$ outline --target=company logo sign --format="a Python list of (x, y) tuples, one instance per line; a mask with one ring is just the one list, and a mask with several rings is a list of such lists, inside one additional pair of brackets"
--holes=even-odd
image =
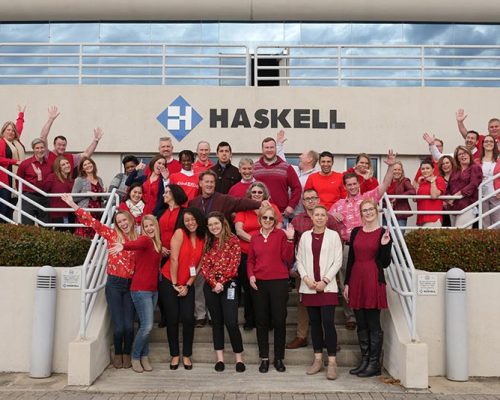
[(193, 129), (204, 119), (201, 116), (182, 96), (178, 96), (167, 108), (158, 115), (157, 120), (179, 141), (185, 138), (189, 133)]

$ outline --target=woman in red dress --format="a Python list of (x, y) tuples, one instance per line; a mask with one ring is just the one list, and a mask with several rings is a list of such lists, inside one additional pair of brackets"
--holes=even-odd
[(391, 261), (391, 252), (392, 242), (388, 231), (383, 231), (379, 223), (377, 204), (371, 199), (366, 199), (360, 203), (360, 211), (362, 218), (363, 226), (354, 228), (350, 238), (350, 246), (345, 280), (344, 297), (354, 311), (356, 317), (358, 338), (362, 356), (361, 363), (358, 367), (349, 371), (350, 373), (362, 377), (376, 376), (381, 374), (380, 358), (383, 341), (383, 333), (380, 323), (380, 310), (387, 308), (386, 287), (383, 269), (389, 266)]
[[(70, 162), (63, 156), (58, 156), (54, 161), (54, 163), (52, 167), (53, 171), (43, 183), (42, 189), (49, 193), (68, 193), (72, 192), (74, 182), (72, 176), (72, 170)], [(73, 222), (72, 214), (67, 211), (52, 211), (50, 214), (50, 219), (52, 223), (66, 223)], [(60, 197), (51, 197), (49, 200), (49, 204), (50, 208), (66, 208), (66, 204)], [(56, 228), (58, 229), (71, 231), (73, 228)]]
[(342, 264), (343, 252), (341, 240), (337, 232), (326, 228), (328, 214), (325, 206), (319, 205), (312, 210), (313, 229), (302, 234), (298, 247), (297, 258), (297, 268), (301, 278), (300, 291), (302, 304), (307, 308), (311, 329), (311, 334), (315, 359), (307, 371), (308, 376), (315, 374), (323, 370), (323, 348), (326, 347), (328, 355), (328, 362), (327, 379), (334, 380), (337, 376), (336, 354), (337, 338), (334, 321), (335, 306), (339, 304), (336, 275)]

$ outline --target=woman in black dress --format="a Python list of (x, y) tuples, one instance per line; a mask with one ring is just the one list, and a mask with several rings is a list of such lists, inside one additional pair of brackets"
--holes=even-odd
[(381, 374), (380, 356), (383, 342), (383, 334), (380, 323), (380, 311), (387, 307), (386, 289), (384, 273), (384, 268), (388, 267), (391, 261), (391, 250), (392, 242), (388, 231), (384, 232), (379, 223), (377, 204), (371, 199), (366, 199), (360, 203), (360, 211), (362, 218), (363, 226), (352, 229), (350, 240), (351, 245), (349, 252), (345, 282), (344, 297), (354, 311), (356, 317), (358, 338), (362, 354), (361, 364), (356, 368), (348, 371), (352, 374), (362, 377), (376, 376)]

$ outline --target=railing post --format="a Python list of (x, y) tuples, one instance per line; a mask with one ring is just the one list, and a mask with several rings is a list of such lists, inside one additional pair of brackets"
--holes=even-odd
[(165, 85), (166, 77), (165, 79), (166, 71), (166, 46), (164, 43), (162, 46), (162, 85)]
[(423, 46), (421, 46), (421, 83), (421, 87), (424, 87), (425, 85), (425, 47)]
[(478, 228), (483, 230), (483, 186), (481, 183), (478, 188)]
[(78, 84), (81, 85), (82, 85), (83, 78), (82, 80), (83, 66), (83, 44), (80, 44), (79, 47), (79, 67), (78, 80)]
[(338, 45), (340, 46), (337, 46), (337, 75), (338, 73), (337, 80), (337, 86), (341, 88), (342, 80), (342, 46)]
[(259, 59), (258, 58), (259, 52), (259, 48), (258, 45), (255, 49), (254, 53), (254, 57), (253, 61), (254, 65), (253, 64), (254, 76), (254, 86), (258, 86), (258, 63)]
[(20, 224), (22, 223), (22, 212), (21, 214), (22, 206), (22, 202), (23, 186), (23, 182), (20, 180), (18, 180), (18, 194), (17, 213), (17, 223)]
[(251, 60), (250, 53), (248, 47), (249, 46), (245, 46), (246, 56), (246, 61), (245, 59), (246, 64), (245, 79), (245, 86), (250, 86), (251, 84)]

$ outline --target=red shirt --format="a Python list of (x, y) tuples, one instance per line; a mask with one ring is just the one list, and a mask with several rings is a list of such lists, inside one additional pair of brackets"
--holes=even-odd
[[(40, 162), (33, 156), (22, 161), (18, 168), (17, 175), (30, 183), (35, 186), (39, 188), (43, 188), (43, 183), (48, 177), (52, 172), (51, 167), (45, 158)], [(38, 181), (37, 175), (34, 170), (32, 164), (33, 164), (42, 171), (42, 180)], [(35, 190), (23, 184), (23, 192), (28, 193), (36, 193)]]
[[(194, 248), (191, 241), (191, 240), (182, 229), (183, 239), (179, 253), (178, 259), (177, 284), (180, 285), (185, 285), (190, 278), (190, 267), (197, 267), (201, 259), (204, 244), (204, 240), (196, 237)], [(162, 268), (162, 275), (169, 280), (172, 281), (170, 270), (171, 262), (170, 257)]]
[[(43, 181), (42, 188), (43, 190), (49, 193), (71, 193), (73, 187), (74, 181), (71, 179), (66, 179), (61, 182), (57, 176), (53, 172)], [(49, 197), (49, 208), (68, 208), (67, 204), (59, 197)], [(64, 217), (68, 216), (69, 212), (59, 211), (54, 211), (50, 213), (52, 218)]]
[[(79, 156), (77, 159), (74, 154), (68, 153), (64, 153), (62, 156), (66, 158), (70, 163), (71, 167), (72, 172), (75, 166), (75, 163), (79, 161)], [(52, 151), (49, 151), (46, 158), (51, 168), (54, 163), (55, 159), (59, 156), (58, 155)]]
[(153, 241), (148, 236), (140, 236), (137, 240), (124, 243), (124, 250), (134, 251), (136, 255), (136, 265), (130, 289), (132, 291), (149, 291), (153, 292), (157, 291), (158, 278), (159, 274), (159, 269), (161, 261), (161, 252), (156, 252)]
[[(432, 160), (432, 163), (434, 167), (434, 175), (436, 176), (440, 176), (440, 172), (439, 169), (438, 164), (436, 161)], [(419, 167), (415, 175), (414, 180), (416, 182), (418, 182), (418, 178), (423, 174), (421, 174), (421, 170)]]
[(144, 201), (145, 205), (144, 211), (143, 215), (152, 214), (154, 209), (155, 209), (159, 191), (159, 184), (162, 179), (160, 175), (155, 181), (151, 182), (149, 174), (146, 178), (146, 179), (142, 185), (143, 191), (143, 196), (142, 200)]
[(202, 260), (201, 273), (207, 283), (213, 288), (219, 283), (223, 285), (238, 275), (238, 269), (241, 254), (239, 242), (237, 237), (233, 235), (225, 242), (223, 248), (219, 248), (219, 243), (218, 239), (215, 239), (212, 248), (205, 253)]
[(328, 175), (323, 175), (319, 172), (314, 173), (309, 176), (304, 187), (304, 191), (311, 189), (313, 189), (317, 192), (320, 199), (320, 203), (329, 210), (338, 200), (346, 196), (346, 193), (343, 184), (343, 174), (333, 171)]
[[(435, 199), (417, 199), (417, 211), (443, 211), (443, 201)], [(423, 214), (419, 214), (417, 217), (417, 225), (423, 225), (424, 223), (440, 221), (442, 222), (443, 216), (438, 214), (428, 215)], [(430, 195), (431, 191), (431, 184), (423, 179), (417, 191), (417, 195)], [(443, 178), (438, 175), (436, 179), (436, 184), (437, 188), (441, 191), (441, 195), (445, 195), (446, 184)]]
[(213, 167), (214, 165), (214, 163), (209, 159), (208, 159), (206, 164), (202, 163), (199, 159), (194, 163), (193, 163), (192, 167), (195, 173), (195, 174), (199, 174)]
[(171, 175), (169, 180), (171, 184), (175, 184), (181, 187), (184, 191), (187, 196), (189, 201), (195, 198), (199, 193), (199, 177), (196, 173), (191, 176), (189, 176), (181, 172), (179, 172)]
[(166, 163), (166, 166), (169, 172), (169, 174), (172, 174), (180, 172), (182, 168), (181, 164), (178, 160), (174, 159), (170, 160), (172, 161)]
[(248, 189), (255, 180), (248, 182), (246, 182), (242, 180), (234, 185), (229, 189), (228, 195), (239, 198), (242, 198), (246, 196), (246, 193)]
[[(378, 187), (380, 185), (379, 184), (376, 178), (372, 176), (371, 178), (367, 179), (360, 175), (356, 174), (360, 185), (360, 191), (362, 194), (366, 192), (374, 189)], [(348, 173), (356, 173), (354, 168), (352, 167), (345, 171), (343, 175), (347, 174)]]
[[(112, 254), (108, 252), (107, 270), (107, 274), (127, 279), (131, 279), (134, 273), (135, 265), (135, 258), (133, 252), (125, 250), (117, 254)], [(115, 230), (105, 225), (101, 224), (101, 222), (92, 217), (91, 214), (79, 208), (75, 213), (79, 222), (95, 230), (97, 234), (106, 239), (108, 248), (111, 247), (118, 242), (118, 235)], [(125, 238), (125, 242), (127, 242), (128, 238)]]
[[(260, 226), (257, 215), (256, 210), (250, 210), (246, 211), (238, 212), (235, 217), (234, 221), (235, 225), (238, 221), (239, 222), (243, 223), (243, 230), (248, 234), (252, 236), (258, 233), (261, 227)], [(240, 238), (240, 242), (241, 252), (248, 254), (250, 243)], [(278, 216), (278, 222), (283, 222), (282, 216), (280, 213), (278, 208), (273, 204), (272, 205)]]
[(162, 215), (159, 220), (160, 233), (161, 237), (162, 244), (165, 248), (170, 249), (170, 245), (171, 239), (174, 233), (177, 219), (178, 219), (179, 213), (181, 209), (179, 206), (171, 210), (167, 208)]
[(293, 241), (288, 241), (286, 235), (282, 229), (273, 229), (266, 240), (260, 232), (251, 238), (247, 262), (247, 273), (249, 278), (253, 276), (259, 280), (288, 279), (289, 275), (288, 265), (293, 261), (294, 251), (294, 246)]

